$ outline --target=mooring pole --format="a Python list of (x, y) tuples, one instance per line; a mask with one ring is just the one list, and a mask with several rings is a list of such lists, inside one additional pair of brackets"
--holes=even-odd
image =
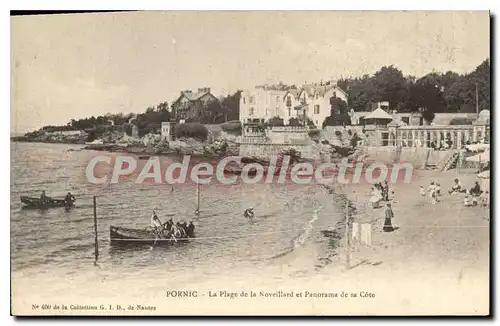
[(197, 183), (196, 193), (197, 197), (197, 201), (195, 213), (197, 215), (199, 215), (200, 209), (200, 183)]
[(350, 249), (349, 230), (349, 202), (347, 199), (346, 203), (345, 220), (345, 230), (346, 228), (345, 235), (346, 261), (346, 269), (350, 269)]
[(95, 240), (95, 260), (94, 264), (96, 264), (98, 259), (98, 240), (97, 221), (97, 213), (96, 196), (93, 196), (93, 204), (94, 222)]

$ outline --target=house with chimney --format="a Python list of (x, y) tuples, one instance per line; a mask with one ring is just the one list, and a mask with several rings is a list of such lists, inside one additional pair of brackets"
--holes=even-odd
[(173, 115), (177, 121), (180, 120), (192, 120), (200, 117), (205, 115), (205, 111), (210, 102), (215, 101), (219, 101), (211, 92), (210, 88), (204, 87), (206, 88), (199, 88), (197, 92), (193, 92), (192, 90), (185, 90), (180, 92), (180, 96), (171, 104), (171, 108)]
[(305, 84), (298, 88), (273, 87), (272, 85), (258, 86), (253, 90), (246, 90), (242, 92), (240, 100), (240, 120), (244, 125), (249, 124), (263, 123), (274, 117), (282, 118), (285, 124), (289, 123), (290, 119), (294, 118), (304, 121), (311, 120), (317, 127), (321, 128), (323, 122), (330, 114), (331, 109), (330, 98), (334, 97), (338, 98), (347, 103), (347, 93), (344, 91), (333, 82), (329, 82), (325, 84)]

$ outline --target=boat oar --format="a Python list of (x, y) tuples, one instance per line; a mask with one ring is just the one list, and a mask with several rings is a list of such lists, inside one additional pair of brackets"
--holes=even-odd
[(158, 235), (155, 235), (155, 240), (152, 246), (151, 245), (151, 250), (152, 250), (157, 242), (158, 238)]

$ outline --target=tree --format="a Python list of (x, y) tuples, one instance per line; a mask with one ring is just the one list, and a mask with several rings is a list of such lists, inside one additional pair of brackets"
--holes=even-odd
[(289, 119), (288, 124), (290, 126), (300, 126), (304, 125), (298, 120), (300, 119), (293, 117)]
[(223, 98), (221, 102), (225, 115), (225, 121), (239, 120), (239, 106), (241, 94), (242, 90), (238, 90), (233, 94), (231, 94)]
[(326, 126), (347, 125), (351, 125), (351, 121), (347, 111), (347, 105), (344, 101), (339, 98), (335, 97), (331, 97), (330, 100), (331, 109), (330, 112), (330, 116), (326, 117), (323, 123), (323, 128)]
[(276, 116), (269, 119), (268, 124), (270, 126), (284, 126), (284, 122), (282, 118)]
[(435, 114), (432, 110), (426, 109), (425, 108), (422, 112), (422, 117), (429, 125), (433, 121), (435, 117)]
[(425, 114), (424, 119), (431, 123), (434, 117), (432, 113), (439, 112), (443, 112), (446, 106), (443, 90), (440, 80), (439, 75), (434, 73), (431, 73), (417, 80), (416, 82), (409, 85), (409, 102), (406, 108), (410, 112), (415, 112), (424, 107)]
[(407, 81), (400, 70), (391, 65), (392, 66), (385, 66), (375, 73), (373, 77), (373, 98), (374, 102), (389, 101), (390, 108), (399, 109), (399, 107), (404, 101), (408, 88), (406, 87)]
[(204, 111), (208, 113), (208, 115), (204, 117), (203, 122), (206, 123), (212, 123), (212, 124), (225, 122), (225, 114), (223, 108), (220, 101), (218, 100), (213, 100), (208, 103)]

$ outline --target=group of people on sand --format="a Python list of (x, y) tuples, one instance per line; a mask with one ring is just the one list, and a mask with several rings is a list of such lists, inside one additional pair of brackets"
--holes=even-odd
[(189, 223), (183, 222), (182, 223), (178, 222), (174, 223), (173, 219), (171, 217), (166, 223), (162, 223), (157, 214), (154, 209), (151, 218), (151, 227), (157, 238), (158, 239), (170, 239), (175, 241), (178, 239), (193, 237), (195, 226), (191, 220)]
[[(481, 190), (480, 183), (476, 181), (474, 186), (472, 188), (468, 189), (462, 186), (459, 179), (455, 177), (452, 187), (448, 191), (449, 195), (465, 194), (464, 203), (463, 201), (465, 207), (475, 206), (479, 204), (482, 206), (488, 206), (488, 196), (489, 192)], [(439, 183), (431, 181), (429, 186), (426, 192), (422, 184), (420, 187), (420, 196), (428, 196), (428, 200), (431, 204), (435, 204), (440, 201), (440, 199), (443, 195), (441, 191), (441, 188)]]
[(489, 206), (489, 191), (483, 191), (480, 186), (478, 181), (476, 181), (474, 186), (468, 190), (465, 190), (465, 197), (463, 202), (464, 206), (468, 207), (475, 206), (479, 205), (485, 207)]
[(421, 196), (428, 196), (428, 200), (430, 204), (435, 204), (440, 201), (440, 196), (441, 198), (442, 194), (440, 183), (435, 182), (431, 181), (429, 187), (428, 185), (427, 192), (426, 192), (423, 185), (420, 186), (420, 190), (419, 191)]
[(392, 205), (391, 201), (394, 202), (395, 200), (395, 195), (393, 190), (392, 195), (392, 199), (389, 198), (389, 193), (390, 191), (388, 182), (385, 180), (383, 184), (379, 182), (374, 184), (372, 188), (370, 200), (373, 208), (380, 208), (382, 203), (385, 202), (385, 216), (383, 228), (382, 230), (385, 232), (391, 232), (395, 230), (392, 224), (392, 220), (394, 219), (394, 213), (392, 209)]
[(375, 183), (371, 193), (370, 202), (372, 203), (372, 207), (375, 208), (379, 208), (382, 201), (384, 201), (388, 202), (389, 200), (389, 186), (387, 181), (385, 181), (384, 184), (380, 183)]

